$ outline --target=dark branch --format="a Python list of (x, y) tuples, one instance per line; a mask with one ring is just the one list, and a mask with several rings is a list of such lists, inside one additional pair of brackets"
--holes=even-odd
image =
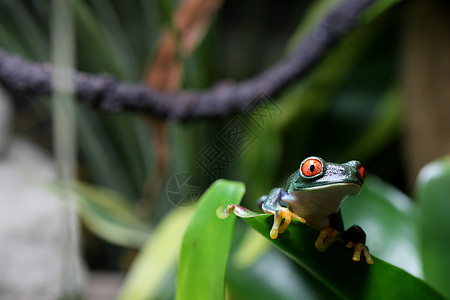
[[(318, 27), (307, 37), (293, 54), (287, 57), (277, 64), (253, 78), (239, 83), (221, 83), (208, 90), (202, 91), (182, 91), (174, 94), (162, 93), (143, 85), (121, 82), (104, 75), (91, 75), (78, 72), (75, 77), (76, 85), (76, 93), (79, 100), (103, 111), (115, 112), (122, 111), (131, 111), (149, 114), (157, 118), (181, 121), (212, 117), (222, 117), (244, 112), (247, 106), (261, 93), (273, 96), (294, 81), (302, 77), (318, 63), (332, 46), (344, 35), (348, 32), (365, 8), (377, 0), (347, 0), (324, 18)], [(16, 56), (10, 55), (0, 50), (0, 83), (11, 89), (33, 95), (49, 95), (52, 89), (51, 84), (52, 71), (49, 64), (39, 64), (27, 62)]]

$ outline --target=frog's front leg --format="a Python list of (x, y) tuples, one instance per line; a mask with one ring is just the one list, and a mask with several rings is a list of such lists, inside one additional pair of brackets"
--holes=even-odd
[[(288, 194), (281, 188), (275, 188), (270, 191), (269, 195), (260, 197), (257, 202), (265, 213), (272, 214), (274, 215), (274, 220), (273, 225), (270, 231), (270, 237), (275, 240), (278, 236), (278, 234), (284, 232), (289, 225), (292, 218), (296, 219), (301, 222), (306, 223), (305, 219), (290, 211), (287, 207), (283, 207), (280, 203), (283, 197)], [(281, 226), (281, 224), (284, 218), (284, 222)]]

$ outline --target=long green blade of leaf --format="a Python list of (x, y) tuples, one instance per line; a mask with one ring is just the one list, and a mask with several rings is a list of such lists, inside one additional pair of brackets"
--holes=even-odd
[(6, 5), (2, 9), (12, 17), (14, 29), (20, 38), (21, 44), (26, 45), (27, 51), (33, 53), (33, 58), (41, 59), (48, 59), (48, 54), (49, 50), (47, 45), (47, 41), (45, 35), (40, 26), (39, 21), (21, 1), (4, 1), (3, 5)]
[(149, 236), (150, 229), (148, 225), (139, 218), (133, 206), (131, 206), (129, 201), (114, 191), (80, 182), (73, 188), (76, 195), (76, 200), (81, 217), (90, 230), (104, 239), (112, 243), (128, 247), (138, 247), (142, 246)]
[(183, 230), (186, 226), (192, 213), (192, 209), (185, 208), (181, 209), (174, 209), (161, 221), (155, 230), (153, 236), (143, 248), (133, 264), (131, 269), (127, 277), (118, 299), (123, 300), (133, 300), (156, 299), (161, 286), (163, 286), (164, 279), (169, 276), (170, 272), (176, 265), (183, 235)]
[(332, 299), (336, 296), (313, 276), (305, 270), (301, 268), (284, 254), (273, 247), (270, 247), (270, 243), (262, 235), (249, 227), (238, 248), (232, 255), (227, 270), (227, 294), (233, 299), (285, 300), (298, 299)]
[(317, 231), (296, 221), (283, 233), (275, 240), (270, 240), (269, 233), (274, 216), (263, 216), (252, 218), (243, 219), (272, 242), (276, 246), (282, 250), (325, 285), (339, 297), (345, 299), (395, 299), (399, 298), (410, 299), (445, 299), (421, 280), (400, 269), (374, 257), (375, 265), (368, 265), (363, 261), (355, 263), (351, 259), (353, 251), (336, 242), (326, 252), (320, 253), (314, 246), (314, 242), (317, 236)]
[(418, 183), (417, 198), (419, 206), (420, 223), (419, 233), (424, 275), (427, 282), (445, 295), (450, 298), (450, 287), (449, 283), (450, 275), (450, 257), (448, 253), (450, 245), (450, 203), (449, 199), (450, 195), (450, 156), (429, 164), (423, 168), (418, 177)]
[(184, 237), (180, 256), (180, 260), (177, 279), (177, 288), (176, 299), (224, 299), (224, 283), (225, 269), (232, 238), (235, 221), (234, 215), (224, 220), (217, 218), (216, 211), (218, 207), (232, 203), (239, 204), (245, 191), (245, 186), (241, 183), (222, 180), (218, 180), (205, 192), (199, 202), (198, 207), (189, 224)]
[(108, 138), (108, 131), (102, 125), (95, 113), (91, 110), (78, 104), (77, 119), (79, 127), (80, 137), (80, 146), (85, 158), (90, 171), (94, 178), (95, 182), (110, 189), (114, 189), (129, 197), (133, 195), (132, 183), (126, 175), (126, 169), (121, 162), (121, 157), (111, 139)]
[(340, 204), (345, 226), (347, 228), (356, 223), (363, 228), (367, 235), (367, 245), (372, 253), (383, 260), (403, 269), (414, 276), (422, 278), (423, 276), (417, 239), (417, 221), (414, 217), (413, 203), (407, 196), (393, 186), (374, 176), (368, 176), (365, 181), (361, 192), (358, 196), (348, 198)]

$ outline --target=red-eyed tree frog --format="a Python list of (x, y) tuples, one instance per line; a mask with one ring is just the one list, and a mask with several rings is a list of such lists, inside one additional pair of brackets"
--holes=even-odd
[[(286, 190), (279, 188), (272, 189), (269, 194), (259, 198), (257, 202), (259, 206), (265, 213), (274, 215), (274, 222), (269, 234), (273, 240), (288, 227), (292, 218), (304, 223), (320, 231), (314, 246), (323, 253), (334, 241), (341, 240), (350, 248), (354, 247), (353, 260), (359, 262), (362, 251), (368, 264), (373, 264), (373, 260), (365, 244), (366, 234), (358, 225), (354, 225), (345, 231), (339, 205), (348, 196), (353, 196), (359, 194), (365, 178), (365, 169), (359, 161), (353, 160), (342, 164), (327, 162), (320, 157), (312, 156), (302, 160), (299, 169), (288, 178)], [(245, 208), (230, 203), (227, 208), (228, 212), (233, 212), (240, 217), (247, 217)], [(282, 203), (286, 203), (288, 207), (283, 206)]]

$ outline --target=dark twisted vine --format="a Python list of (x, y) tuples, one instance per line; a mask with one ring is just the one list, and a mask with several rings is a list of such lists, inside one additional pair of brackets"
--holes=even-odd
[[(122, 82), (105, 75), (94, 75), (79, 72), (75, 74), (75, 83), (76, 95), (79, 101), (86, 103), (100, 110), (110, 112), (127, 111), (143, 113), (162, 119), (178, 121), (184, 121), (202, 118), (223, 117), (244, 112), (249, 105), (254, 101), (256, 96), (262, 93), (273, 96), (281, 91), (290, 84), (306, 75), (313, 67), (317, 65), (334, 44), (347, 33), (356, 22), (363, 11), (376, 0), (347, 0), (336, 8), (324, 18), (311, 34), (307, 36), (293, 53), (263, 72), (250, 79), (238, 83), (222, 82), (205, 91), (194, 91), (184, 90), (173, 94), (159, 92), (142, 84)], [(0, 50), (0, 83), (13, 90), (33, 95), (49, 95), (52, 91), (52, 70), (49, 64), (33, 63)]]

